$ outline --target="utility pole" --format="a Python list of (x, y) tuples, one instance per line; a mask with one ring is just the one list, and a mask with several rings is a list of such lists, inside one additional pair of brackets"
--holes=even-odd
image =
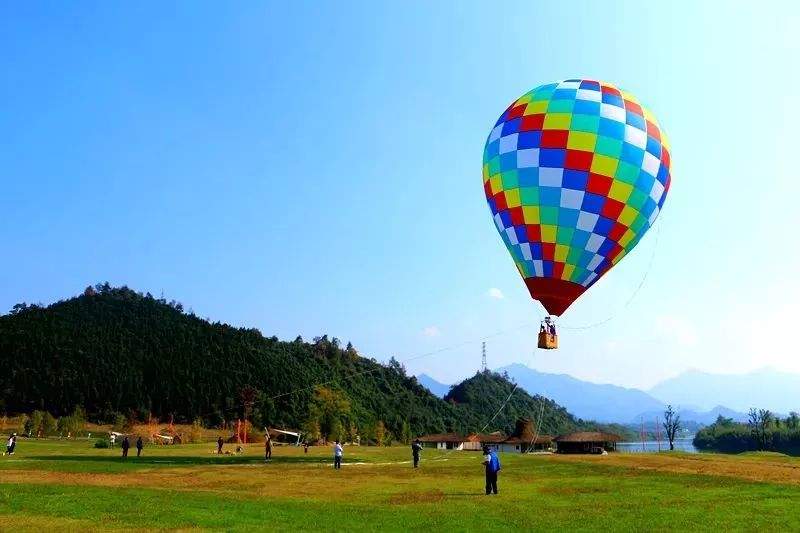
[(487, 363), (486, 348), (486, 344), (485, 340), (482, 344), (482, 359), (481, 368), (482, 372), (486, 372), (487, 370)]

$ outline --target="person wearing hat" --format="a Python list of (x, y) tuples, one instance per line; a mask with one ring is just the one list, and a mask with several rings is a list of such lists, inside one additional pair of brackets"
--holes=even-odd
[(483, 463), (485, 466), (485, 487), (486, 495), (494, 494), (498, 494), (497, 480), (500, 469), (500, 463), (495, 451), (491, 450), (488, 446), (483, 446)]

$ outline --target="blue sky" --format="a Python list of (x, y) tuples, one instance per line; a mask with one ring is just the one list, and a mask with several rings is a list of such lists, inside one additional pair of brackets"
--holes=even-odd
[[(800, 373), (800, 362), (789, 352), (800, 287), (798, 280), (796, 127), (800, 114), (797, 103), (800, 9), (794, 4), (712, 4), (671, 6), (631, 2), (375, 3), (172, 3), (5, 3), (0, 9), (0, 214), (0, 310), (20, 301), (48, 302), (79, 293), (86, 285), (106, 280), (179, 300), (199, 315), (288, 338), (326, 333), (351, 341), (366, 356), (403, 359), (457, 344), (461, 347), (406, 363), (409, 370), (452, 382), (476, 371), (480, 361), (480, 337), (504, 330), (487, 342), (491, 367), (517, 362), (594, 381), (644, 387), (691, 367), (716, 372), (745, 372), (765, 365)], [(544, 310), (530, 298), (494, 228), (482, 193), (481, 160), (484, 141), (495, 120), (510, 102), (538, 84), (574, 77), (605, 79), (632, 92), (655, 113), (672, 141), (673, 185), (660, 220), (635, 251), (569, 309), (560, 324), (575, 327), (613, 319), (595, 328), (562, 331), (560, 351), (534, 354), (536, 325)]]

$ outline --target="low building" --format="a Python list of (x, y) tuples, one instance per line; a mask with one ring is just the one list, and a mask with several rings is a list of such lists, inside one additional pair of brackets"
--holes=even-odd
[(441, 450), (462, 450), (467, 439), (464, 437), (455, 433), (447, 433), (445, 434), (437, 434), (422, 436), (418, 439), (423, 447), (434, 448)]
[(553, 440), (552, 436), (548, 435), (539, 435), (528, 438), (518, 437), (510, 437), (506, 439), (498, 444), (498, 451), (512, 453), (525, 453), (535, 451), (547, 451), (551, 449)]
[(552, 436), (540, 433), (535, 430), (533, 423), (530, 419), (523, 419), (517, 420), (513, 434), (499, 443), (498, 444), (498, 450), (502, 452), (515, 453), (526, 453), (532, 451), (545, 451), (551, 449), (552, 441)]
[(492, 449), (499, 450), (499, 444), (507, 438), (502, 432), (495, 432), (490, 434), (479, 434), (475, 433), (468, 435), (463, 447), (464, 450), (481, 451), (485, 445)]
[(578, 432), (559, 436), (554, 439), (558, 453), (603, 453), (603, 451), (616, 451), (616, 443), (622, 440), (620, 436), (615, 434), (596, 431), (594, 432)]

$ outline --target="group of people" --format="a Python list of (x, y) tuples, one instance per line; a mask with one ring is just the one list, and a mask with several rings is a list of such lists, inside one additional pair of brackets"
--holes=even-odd
[[(483, 446), (483, 453), (482, 462), (485, 472), (485, 489), (486, 495), (498, 494), (498, 475), (501, 468), (499, 459), (495, 450), (487, 446)], [(419, 468), (420, 460), (420, 455), (423, 448), (420, 440), (416, 439), (411, 446), (413, 468)], [(334, 455), (334, 469), (340, 469), (342, 464), (343, 452), (343, 445), (336, 439), (333, 447)], [(303, 444), (305, 448), (307, 454), (307, 444)]]
[[(497, 482), (500, 463), (495, 451), (484, 445), (482, 463), (485, 467), (485, 486), (486, 494), (498, 494)], [(333, 447), (334, 457), (334, 469), (341, 469), (344, 452), (342, 443), (336, 439)], [(419, 468), (420, 454), (423, 448), (420, 440), (416, 439), (411, 446), (413, 468)], [(17, 434), (13, 433), (9, 436), (6, 446), (6, 450), (3, 455), (13, 455), (16, 446)], [(272, 459), (273, 443), (268, 432), (265, 436), (265, 462)], [(125, 434), (121, 444), (122, 458), (127, 458), (130, 445), (129, 437)], [(138, 436), (135, 444), (137, 451), (137, 457), (141, 456), (144, 445), (142, 437)], [(224, 443), (223, 437), (219, 437), (217, 441), (217, 454), (221, 454)], [(308, 443), (303, 443), (304, 453), (308, 454)], [(112, 443), (116, 440), (112, 434)]]
[[(130, 442), (129, 438), (126, 434), (123, 439), (121, 445), (122, 455), (123, 459), (128, 457), (128, 453), (130, 446)], [(140, 457), (144, 446), (143, 440), (141, 436), (138, 436), (135, 444), (137, 451), (137, 457)]]
[[(485, 468), (485, 487), (486, 495), (494, 494), (498, 494), (497, 480), (500, 469), (500, 463), (495, 450), (487, 446), (483, 446), (483, 456), (482, 463)], [(418, 438), (411, 445), (413, 465), (414, 468), (419, 468), (420, 454), (422, 450), (422, 444)]]
[(6, 451), (2, 455), (13, 455), (16, 447), (17, 435), (14, 431), (9, 437), (6, 446)]
[(549, 318), (540, 324), (540, 333), (546, 333), (553, 336), (557, 335), (555, 323), (551, 321)]

